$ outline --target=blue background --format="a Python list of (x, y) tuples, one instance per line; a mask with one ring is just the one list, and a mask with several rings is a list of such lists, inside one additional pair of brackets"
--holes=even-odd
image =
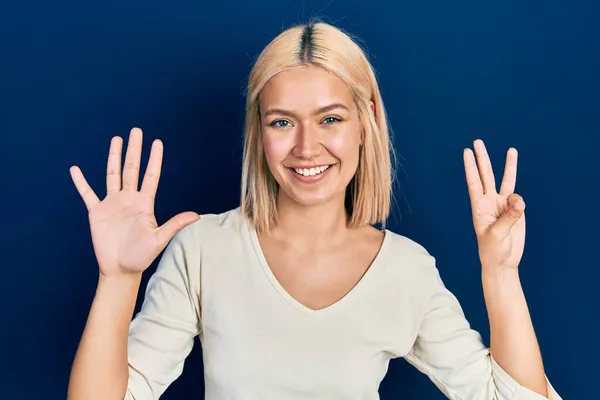
[[(597, 348), (598, 290), (598, 225), (600, 66), (599, 5), (591, 1), (369, 1), (160, 1), (150, 0), (125, 2), (23, 1), (0, 5), (0, 114), (3, 228), (1, 233), (2, 367), (0, 393), (2, 399), (64, 399), (72, 360), (94, 295), (97, 273), (85, 208), (70, 179), (69, 166), (77, 163), (99, 195), (104, 196), (105, 162), (111, 135), (126, 136), (133, 125), (145, 129), (144, 161), (152, 139), (161, 138), (165, 145), (164, 165), (156, 212), (160, 224), (179, 211), (220, 212), (238, 206), (245, 81), (255, 56), (282, 29), (316, 15), (349, 31), (364, 41), (377, 71), (400, 155), (399, 186), (390, 228), (418, 241), (436, 256), (443, 279), (461, 302), (469, 320), (489, 344), (489, 332), (462, 163), (462, 149), (480, 137), (487, 143), (497, 175), (502, 173), (506, 149), (513, 145), (521, 152), (517, 190), (527, 201), (528, 235), (521, 275), (550, 380), (565, 399), (595, 399), (599, 356)], [(403, 360), (394, 360), (380, 390), (382, 399), (443, 399), (432, 383)], [(183, 374), (164, 395), (164, 399), (203, 398), (201, 348), (197, 345), (188, 360)], [(145, 276), (144, 285), (156, 266), (156, 262)]]

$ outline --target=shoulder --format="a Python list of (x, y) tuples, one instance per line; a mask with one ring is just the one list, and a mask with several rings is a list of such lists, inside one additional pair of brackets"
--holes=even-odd
[(437, 279), (439, 271), (436, 266), (436, 259), (422, 244), (407, 236), (385, 229), (386, 237), (384, 242), (385, 250), (385, 256), (387, 263), (393, 265), (395, 269), (404, 277), (411, 277), (417, 279), (423, 284)]
[(239, 235), (247, 227), (247, 223), (239, 208), (235, 208), (221, 213), (202, 213), (197, 221), (187, 226), (178, 232), (173, 241), (179, 243), (187, 248), (199, 246), (202, 244), (202, 247), (219, 242), (226, 243)]
[(246, 226), (246, 222), (244, 217), (239, 207), (219, 213), (210, 213), (200, 214), (200, 219), (195, 223), (198, 230), (204, 233), (233, 232), (238, 231)]
[(409, 260), (418, 259), (428, 260), (432, 261), (433, 257), (427, 249), (420, 243), (409, 237), (387, 229), (385, 231), (387, 244), (389, 253), (394, 256), (404, 258), (408, 258)]
[(390, 280), (394, 282), (395, 287), (411, 304), (413, 314), (418, 319), (425, 315), (439, 299), (445, 298), (450, 294), (443, 281), (438, 267), (436, 258), (428, 251), (424, 245), (407, 236), (386, 230), (386, 236), (387, 245), (385, 261)]

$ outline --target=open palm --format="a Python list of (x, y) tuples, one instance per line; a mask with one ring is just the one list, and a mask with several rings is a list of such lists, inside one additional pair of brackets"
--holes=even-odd
[(146, 172), (140, 190), (138, 190), (138, 181), (142, 144), (142, 130), (135, 128), (131, 130), (123, 171), (121, 165), (123, 141), (120, 137), (113, 137), (110, 146), (106, 173), (107, 195), (101, 202), (85, 179), (79, 167), (73, 166), (70, 170), (72, 179), (88, 210), (89, 221), (94, 249), (101, 273), (105, 275), (111, 275), (127, 273), (140, 273), (147, 269), (176, 233), (184, 227), (197, 220), (198, 216), (195, 212), (186, 212), (178, 214), (159, 227), (154, 215), (154, 204), (161, 170), (163, 149), (161, 140), (157, 140), (153, 142)]
[(491, 162), (483, 141), (477, 139), (474, 143), (475, 154), (469, 149), (464, 149), (464, 160), (465, 172), (472, 212), (473, 222), (478, 244), (481, 262), (484, 267), (505, 267), (517, 269), (523, 254), (525, 241), (525, 216), (524, 211), (525, 205), (521, 196), (515, 193), (518, 154), (515, 148), (508, 149), (504, 173), (499, 192), (497, 192), (495, 179), (492, 168)]

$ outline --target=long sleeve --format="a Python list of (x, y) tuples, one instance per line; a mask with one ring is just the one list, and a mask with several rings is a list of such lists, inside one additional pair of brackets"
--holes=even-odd
[[(431, 379), (434, 383), (449, 399), (456, 400), (493, 400), (540, 400), (544, 397), (522, 386), (497, 364), (489, 350), (483, 343), (480, 334), (471, 328), (456, 297), (444, 286), (437, 269), (433, 267), (426, 286), (432, 288), (426, 292), (424, 314), (417, 337), (412, 349), (405, 357), (408, 362)], [(547, 379), (549, 400), (562, 400)]]
[(173, 381), (179, 377), (182, 372), (185, 359), (192, 350), (194, 339), (201, 331), (200, 312), (200, 250), (196, 223), (181, 230), (171, 241), (163, 253), (156, 270), (148, 282), (142, 307), (131, 323), (128, 340), (129, 380), (125, 400), (157, 400)]

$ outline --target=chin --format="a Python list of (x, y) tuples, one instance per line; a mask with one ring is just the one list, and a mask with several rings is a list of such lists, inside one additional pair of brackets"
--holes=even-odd
[(284, 170), (279, 170), (279, 176), (277, 180), (280, 187), (280, 195), (284, 195), (287, 199), (296, 204), (305, 207), (311, 207), (318, 206), (337, 201), (344, 203), (346, 187), (348, 182), (341, 176), (338, 165), (334, 165), (322, 174), (307, 176), (301, 176), (291, 168), (284, 168)]
[(334, 187), (328, 185), (317, 188), (315, 187), (309, 188), (302, 185), (296, 185), (287, 183), (283, 186), (280, 186), (280, 194), (284, 195), (287, 199), (296, 204), (303, 207), (312, 207), (324, 205), (330, 203), (339, 202), (344, 203), (346, 189), (344, 185), (331, 183)]
[(313, 207), (323, 205), (329, 203), (338, 196), (330, 194), (324, 195), (312, 193), (299, 193), (286, 193), (286, 196), (295, 203), (300, 206), (305, 207)]

